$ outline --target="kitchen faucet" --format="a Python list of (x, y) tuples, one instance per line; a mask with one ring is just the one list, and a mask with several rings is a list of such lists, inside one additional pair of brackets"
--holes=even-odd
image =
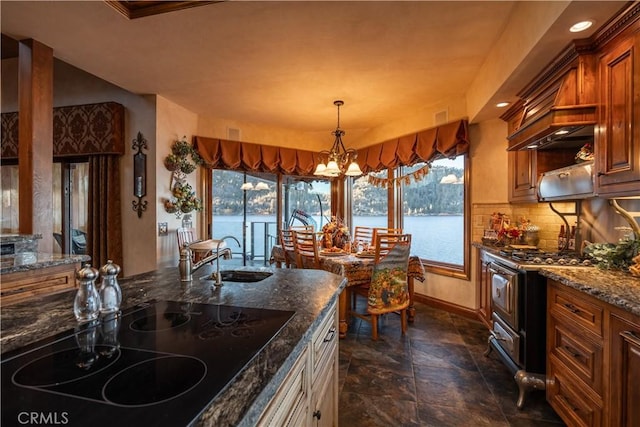
[[(217, 286), (222, 286), (220, 270), (219, 257), (217, 257), (216, 260), (216, 266), (215, 281), (214, 285)], [(218, 242), (216, 246), (216, 252), (220, 253), (219, 252), (219, 247), (220, 245), (225, 239), (230, 238), (236, 241), (239, 247), (241, 247), (241, 245), (239, 241), (233, 236), (229, 235), (221, 238)], [(231, 258), (231, 252), (230, 248), (226, 248), (225, 251), (229, 252), (228, 253), (229, 258)]]
[(192, 262), (192, 252), (187, 243), (183, 247), (180, 254), (179, 266), (181, 281), (184, 282), (190, 282), (192, 279), (192, 273), (196, 271), (204, 265), (216, 260), (215, 286), (222, 286), (219, 265), (219, 260), (220, 256), (224, 256), (227, 260), (233, 256), (230, 248), (225, 248), (220, 251), (220, 246), (224, 240), (230, 238), (236, 241), (240, 248), (240, 243), (234, 236), (224, 236), (216, 243), (216, 251), (212, 254), (195, 263)]

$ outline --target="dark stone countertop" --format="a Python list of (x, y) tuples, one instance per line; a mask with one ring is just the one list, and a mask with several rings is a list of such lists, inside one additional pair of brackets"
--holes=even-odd
[(614, 306), (621, 308), (634, 314), (640, 317), (640, 279), (622, 271), (604, 270), (597, 268), (576, 268), (549, 267), (540, 269), (539, 274), (585, 293)]
[[(603, 270), (596, 267), (541, 266), (537, 271), (541, 275), (554, 280), (597, 298), (612, 305), (640, 316), (640, 278), (633, 276), (629, 273), (611, 270)], [(472, 246), (495, 254), (499, 254), (500, 247), (488, 246), (475, 241)]]
[(28, 241), (42, 239), (42, 234), (0, 234), (0, 243), (12, 243)]
[[(197, 425), (234, 425), (247, 426), (254, 425), (299, 355), (310, 341), (313, 333), (346, 284), (346, 280), (338, 275), (318, 270), (274, 269), (274, 275), (260, 282), (252, 283), (227, 283), (218, 288), (211, 288), (212, 281), (206, 279), (215, 267), (206, 265), (194, 273), (192, 283), (180, 283), (178, 268), (163, 269), (119, 280), (123, 295), (122, 309), (153, 299), (231, 305), (258, 308), (293, 310), (297, 313), (280, 331), (211, 402), (197, 421)], [(70, 291), (23, 303), (1, 307), (1, 352), (5, 353), (41, 339), (73, 328), (76, 324), (72, 309), (75, 292)]]
[(2, 256), (0, 262), (0, 275), (28, 271), (61, 265), (85, 262), (91, 259), (88, 255), (70, 255), (56, 254), (37, 252), (25, 252)]

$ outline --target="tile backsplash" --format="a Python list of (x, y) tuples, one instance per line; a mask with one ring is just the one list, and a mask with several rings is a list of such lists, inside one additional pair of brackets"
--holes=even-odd
[[(491, 216), (495, 212), (506, 214), (514, 221), (524, 217), (540, 227), (538, 247), (544, 250), (553, 251), (557, 250), (557, 240), (560, 228), (564, 223), (559, 215), (553, 212), (548, 203), (517, 204), (501, 203), (479, 203), (473, 204), (472, 225), (472, 241), (480, 242), (485, 230), (488, 226)], [(609, 206), (608, 200), (599, 198), (580, 201), (580, 220), (578, 240), (594, 242), (616, 242), (626, 234), (630, 232), (629, 224)], [(553, 202), (553, 208), (562, 213), (575, 213), (576, 206), (574, 202)], [(624, 200), (619, 203), (626, 209), (633, 211), (640, 211), (640, 200)], [(576, 225), (576, 215), (566, 217), (569, 226)]]

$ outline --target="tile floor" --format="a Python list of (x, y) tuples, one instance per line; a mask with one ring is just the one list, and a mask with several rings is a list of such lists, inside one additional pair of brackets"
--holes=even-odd
[[(410, 324), (406, 336), (401, 338), (399, 315), (386, 315), (380, 320), (379, 339), (376, 343), (370, 339), (370, 323), (359, 319), (352, 319), (347, 337), (340, 341), (339, 404), (339, 423), (340, 427), (397, 426), (560, 426), (564, 424), (546, 402), (543, 391), (529, 392), (523, 410), (517, 410), (516, 403), (518, 390), (508, 370), (494, 353), (485, 358), (487, 330), (481, 323), (418, 303), (415, 323)], [(364, 300), (359, 300), (359, 307), (363, 308)]]

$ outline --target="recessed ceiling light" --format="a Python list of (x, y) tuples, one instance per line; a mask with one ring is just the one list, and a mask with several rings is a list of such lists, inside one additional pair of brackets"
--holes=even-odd
[(571, 32), (580, 32), (585, 30), (589, 28), (593, 25), (594, 21), (592, 20), (586, 20), (578, 22), (571, 26), (570, 31)]
[(496, 104), (496, 107), (501, 108), (503, 108), (509, 105), (511, 103), (507, 102), (500, 102)]

